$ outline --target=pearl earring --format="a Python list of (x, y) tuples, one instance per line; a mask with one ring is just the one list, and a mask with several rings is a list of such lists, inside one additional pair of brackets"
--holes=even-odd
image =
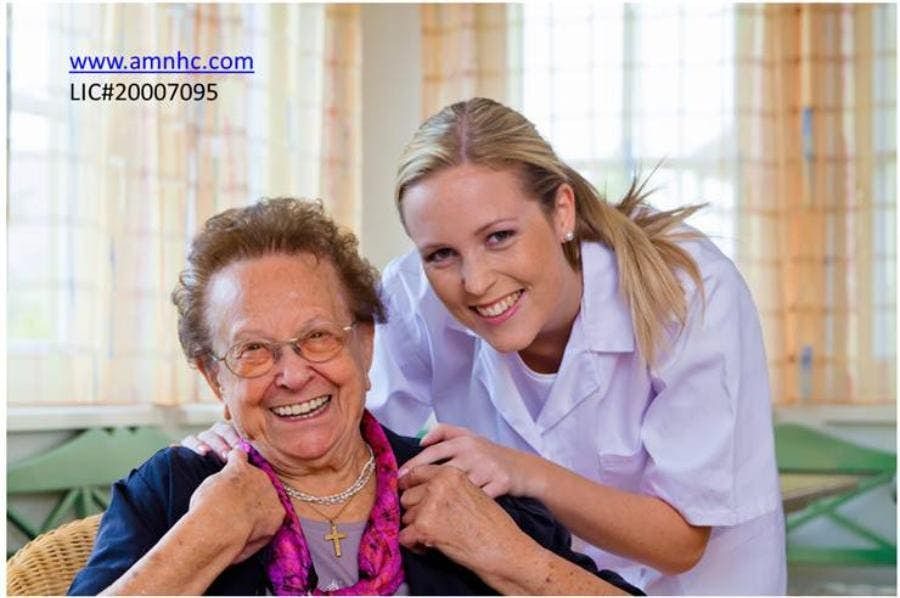
[(564, 239), (565, 242), (570, 242), (574, 240), (575, 236), (574, 232), (573, 231), (569, 231), (565, 234)]

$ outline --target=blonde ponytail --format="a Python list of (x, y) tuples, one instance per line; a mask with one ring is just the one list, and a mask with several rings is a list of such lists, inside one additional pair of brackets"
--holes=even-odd
[[(678, 270), (687, 273), (702, 294), (702, 283), (696, 262), (677, 242), (700, 235), (687, 229), (676, 230), (683, 221), (702, 206), (689, 206), (667, 211), (653, 211), (645, 203), (648, 194), (635, 178), (623, 199), (614, 206), (609, 204), (587, 180), (560, 160), (551, 147), (524, 116), (506, 106), (485, 98), (474, 98), (448, 106), (424, 122), (407, 145), (400, 160), (394, 196), (400, 209), (405, 189), (413, 184), (447, 167), (468, 163), (516, 171), (522, 181), (524, 190), (539, 201), (547, 215), (552, 214), (559, 185), (568, 184), (573, 188), (576, 207), (575, 240), (600, 241), (615, 252), (619, 274), (619, 290), (629, 306), (639, 350), (648, 364), (654, 364), (660, 350), (666, 348), (670, 324), (684, 325), (688, 316), (685, 292), (678, 278)], [(564, 253), (574, 269), (582, 268), (578, 241), (564, 245)]]
[(649, 193), (644, 190), (649, 177), (639, 184), (635, 176), (624, 197), (614, 206), (607, 203), (591, 185), (577, 173), (569, 169), (569, 175), (583, 190), (575, 196), (586, 199), (576, 202), (577, 215), (576, 236), (581, 239), (599, 241), (610, 247), (616, 255), (620, 292), (628, 303), (638, 346), (648, 363), (653, 364), (660, 350), (667, 346), (667, 328), (670, 323), (677, 323), (681, 328), (687, 321), (687, 306), (685, 292), (677, 276), (678, 270), (687, 273), (699, 290), (703, 302), (703, 290), (700, 273), (694, 259), (677, 242), (700, 235), (689, 229), (674, 230), (703, 205), (686, 206), (667, 211), (654, 211), (645, 203)]

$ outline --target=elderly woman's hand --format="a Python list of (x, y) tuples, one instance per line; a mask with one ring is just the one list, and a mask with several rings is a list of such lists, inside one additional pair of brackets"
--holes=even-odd
[(204, 593), (226, 567), (249, 557), (269, 542), (284, 520), (285, 513), (272, 484), (264, 472), (248, 463), (246, 453), (239, 449), (230, 451), (225, 467), (219, 472), (205, 479), (191, 496), (188, 512), (153, 547), (102, 593), (106, 595), (198, 595)]
[(422, 465), (413, 468), (398, 481), (401, 492), (401, 505), (406, 509), (401, 521), (405, 526), (400, 533), (400, 542), (409, 549), (436, 548), (453, 560), (468, 568), (480, 573), (516, 554), (516, 548), (523, 541), (531, 541), (519, 529), (510, 516), (493, 500), (469, 480), (463, 471), (446, 465)]
[(196, 514), (202, 513), (215, 518), (220, 525), (213, 526), (215, 533), (233, 533), (236, 545), (240, 544), (241, 549), (231, 563), (240, 562), (253, 555), (270, 541), (282, 524), (286, 514), (275, 489), (268, 477), (263, 471), (248, 463), (247, 454), (237, 447), (228, 453), (227, 463), (221, 471), (205, 479), (191, 496), (189, 512)]
[(409, 549), (435, 548), (451, 559), (476, 573), (484, 582), (502, 594), (535, 595), (555, 594), (572, 595), (618, 595), (626, 592), (588, 571), (537, 544), (533, 539), (520, 530), (512, 519), (496, 502), (470, 481), (464, 472), (449, 465), (419, 465), (400, 478), (401, 504), (407, 509), (402, 518), (403, 528), (400, 533), (400, 542)]
[(241, 439), (232, 425), (228, 422), (218, 421), (208, 429), (202, 431), (195, 435), (189, 435), (182, 439), (180, 445), (204, 456), (211, 451), (222, 460), (226, 460), (230, 450), (238, 445)]

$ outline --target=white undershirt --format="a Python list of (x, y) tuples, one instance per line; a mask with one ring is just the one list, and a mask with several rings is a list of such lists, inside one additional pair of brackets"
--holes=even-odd
[(507, 360), (512, 377), (521, 397), (533, 420), (537, 419), (549, 395), (558, 373), (538, 373), (528, 367), (516, 351), (507, 355)]

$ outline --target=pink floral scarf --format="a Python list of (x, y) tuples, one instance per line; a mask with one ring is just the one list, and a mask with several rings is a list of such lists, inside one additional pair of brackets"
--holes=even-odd
[(312, 564), (310, 553), (297, 516), (281, 482), (268, 462), (245, 440), (239, 446), (248, 453), (249, 461), (267, 474), (276, 489), (287, 514), (285, 521), (271, 542), (272, 557), (266, 569), (275, 595), (393, 595), (404, 580), (399, 544), (400, 510), (397, 486), (397, 463), (380, 423), (366, 410), (361, 421), (361, 433), (372, 449), (375, 457), (376, 497), (359, 545), (359, 581), (351, 586), (328, 592), (317, 590), (318, 579)]

